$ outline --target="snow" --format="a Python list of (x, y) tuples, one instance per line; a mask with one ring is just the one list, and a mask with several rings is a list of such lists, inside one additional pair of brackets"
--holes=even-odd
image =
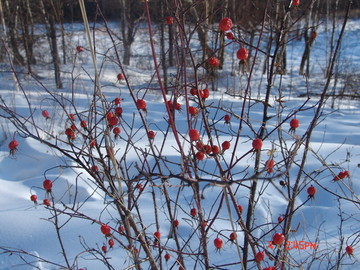
[[(94, 186), (88, 173), (75, 167), (69, 159), (32, 138), (24, 138), (18, 135), (14, 126), (0, 117), (1, 136), (0, 141), (0, 246), (23, 250), (35, 256), (24, 256), (34, 264), (32, 268), (15, 254), (0, 253), (0, 269), (58, 269), (58, 267), (37, 259), (37, 256), (64, 265), (52, 215), (42, 204), (42, 199), (49, 196), (41, 187), (45, 177), (54, 180), (53, 194), (56, 204), (77, 205), (82, 212), (95, 219), (116, 226), (113, 220), (116, 211), (107, 205), (107, 199)], [(306, 202), (294, 217), (293, 225), (301, 224), (297, 231), (291, 235), (290, 240), (316, 242), (322, 259), (314, 263), (315, 268), (324, 269), (328, 267), (327, 262), (333, 261), (342, 247), (342, 254), (347, 243), (355, 247), (355, 256), (344, 258), (342, 269), (355, 269), (360, 266), (360, 248), (358, 234), (360, 184), (358, 180), (360, 157), (360, 105), (358, 100), (336, 99), (332, 108), (330, 97), (325, 106), (320, 122), (314, 131), (310, 145), (311, 152), (306, 162), (306, 172), (317, 181), (316, 187), (318, 191), (315, 198), (307, 202), (307, 179), (302, 184), (303, 189), (296, 201), (296, 206)], [(33, 118), (44, 141), (53, 139), (48, 134), (55, 134), (64, 140), (64, 125), (66, 117), (58, 103), (54, 102), (51, 94), (70, 100), (74, 97), (74, 104), (79, 115), (86, 118), (92, 97), (94, 75), (89, 50), (77, 56), (74, 74), (76, 78), (73, 95), (69, 72), (73, 69), (71, 64), (64, 65), (64, 89), (55, 89), (51, 70), (40, 66), (34, 66), (40, 77), (38, 81), (21, 74), (21, 83), (34, 111)], [(293, 136), (302, 137), (313, 117), (318, 97), (312, 95), (309, 100), (298, 96), (307, 92), (307, 82), (312, 93), (321, 91), (324, 81), (322, 72), (326, 64), (324, 60), (327, 52), (324, 48), (326, 33), (320, 31), (312, 52), (313, 58), (311, 68), (313, 76), (307, 81), (297, 73), (304, 42), (294, 40), (289, 45), (289, 75), (277, 78), (273, 85), (278, 86), (281, 78), (286, 103), (282, 117), (287, 117), (304, 104), (304, 110), (296, 114), (301, 123), (295, 135), (287, 134), (286, 140), (291, 147)], [(120, 95), (123, 100), (123, 130), (129, 134), (131, 125), (135, 127), (132, 134), (135, 145), (127, 153), (127, 165), (138, 163), (142, 152), (136, 149), (147, 149), (149, 145), (141, 119), (135, 113), (135, 105), (124, 82), (118, 82), (116, 76), (120, 69), (110, 59), (98, 58), (103, 93), (109, 101)], [(93, 260), (90, 253), (82, 253), (87, 247), (99, 250), (106, 240), (100, 232), (98, 225), (89, 220), (60, 215), (58, 220), (62, 239), (68, 256), (73, 261), (77, 260), (73, 268), (104, 269), (100, 261)], [(155, 85), (151, 57), (141, 58), (150, 54), (150, 48), (146, 40), (146, 29), (141, 28), (134, 45), (132, 64), (124, 70), (138, 98), (143, 97), (146, 89)], [(234, 49), (229, 46), (227, 52), (228, 61), (224, 70), (218, 72), (218, 78), (215, 82), (218, 92), (212, 91), (206, 104), (219, 105), (238, 113), (242, 105), (242, 99), (224, 94), (227, 86), (239, 90), (239, 84), (246, 85), (246, 77), (233, 70), (230, 59)], [(263, 191), (255, 211), (255, 224), (266, 224), (262, 230), (270, 229), (279, 215), (283, 214), (288, 201), (273, 183), (263, 181), (258, 188)], [(165, 137), (166, 119), (165, 107), (160, 93), (150, 89), (146, 94), (149, 127), (157, 133), (154, 143), (159, 151)], [(348, 25), (341, 53), (344, 58), (340, 62), (343, 71), (358, 70), (360, 66), (360, 48), (357, 38), (360, 34), (360, 20), (351, 20)], [(183, 204), (178, 211), (179, 226), (178, 233), (186, 239), (190, 236), (190, 243), (185, 252), (194, 251), (199, 244), (193, 235), (196, 224), (186, 213), (188, 207), (195, 204), (190, 187), (185, 186), (179, 194), (179, 199)], [(29, 108), (22, 92), (15, 92), (10, 73), (2, 72), (0, 83), (1, 96), (9, 107), (14, 108), (19, 114), (28, 115)], [(154, 219), (154, 205), (150, 183), (138, 203), (148, 231), (152, 233), (156, 230)], [(204, 189), (204, 200), (203, 205), (205, 218), (212, 219), (220, 202), (221, 187), (211, 186)], [(162, 234), (161, 242), (171, 248), (175, 247), (174, 240), (168, 238), (170, 227), (169, 217), (161, 209), (166, 205), (159, 188), (155, 188), (162, 222), (159, 227)], [(237, 246), (227, 241), (223, 250), (218, 252), (209, 244), (211, 262), (215, 265), (234, 261)], [(227, 237), (232, 230), (226, 211), (222, 211), (209, 232), (209, 242), (219, 234)], [(117, 246), (108, 252), (109, 261), (119, 270), (132, 264), (127, 251)], [(170, 161), (179, 162), (178, 147), (173, 136), (167, 136), (161, 155)], [(263, 99), (265, 84), (259, 64), (252, 81), (251, 98)], [(244, 127), (235, 156), (240, 157), (249, 151), (254, 131)], [(233, 173), (237, 173), (236, 180), (253, 173), (250, 165), (254, 163), (254, 155), (249, 155), (233, 168)], [(336, 173), (340, 172), (337, 165), (349, 170), (351, 177), (338, 182), (332, 181), (333, 177), (329, 171), (322, 173), (320, 158)], [(232, 121), (231, 127), (224, 124), (219, 132), (219, 143), (225, 140), (234, 140), (238, 127), (238, 121)], [(259, 127), (262, 119), (262, 104), (253, 102), (248, 117), (256, 131)], [(87, 45), (80, 25), (68, 25), (67, 29), (74, 31), (71, 38), (76, 44)], [(176, 112), (177, 131), (185, 137), (188, 129), (185, 112)], [(269, 131), (276, 127), (277, 119), (275, 88), (271, 101)], [(97, 33), (97, 45), (100, 53), (105, 53), (110, 41), (103, 34)], [(19, 142), (19, 148), (13, 157), (9, 155), (7, 145), (14, 135)], [(172, 178), (168, 184), (168, 190), (173, 197), (178, 193), (180, 181)], [(299, 260), (314, 251), (294, 249), (289, 251), (291, 256)], [(238, 203), (244, 206), (248, 204), (247, 191), (236, 190)], [(122, 158), (127, 137), (123, 132), (116, 145), (120, 147), (117, 157)], [(276, 140), (276, 134), (272, 134), (264, 143), (264, 149), (270, 150)], [(210, 172), (214, 165), (212, 160), (206, 159), (200, 167)], [(347, 200), (338, 200), (324, 189), (354, 200), (357, 204)], [(223, 116), (223, 112), (210, 110), (210, 119), (218, 119)], [(50, 111), (51, 119), (45, 120), (41, 115), (42, 108)], [(221, 164), (229, 164), (232, 152), (227, 151)], [(37, 194), (39, 199), (37, 206), (29, 200), (30, 194)], [(138, 173), (133, 165), (126, 172), (132, 177)], [(301, 147), (293, 160), (300, 162), (303, 151)], [(295, 179), (297, 170), (295, 164), (291, 171), (291, 182)], [(65, 109), (74, 114), (74, 107), (67, 101)], [(154, 158), (150, 156), (146, 158), (150, 167), (155, 164)], [(194, 262), (187, 256), (185, 263), (193, 267)], [(269, 235), (262, 239), (264, 246), (271, 239)], [(275, 162), (282, 160), (280, 153), (274, 155)], [(179, 173), (180, 169), (173, 165), (172, 172)], [(239, 242), (243, 234), (237, 226)], [(264, 231), (258, 230), (254, 236), (261, 236)], [(59, 140), (59, 147), (69, 147)], [(169, 72), (174, 75), (178, 70), (171, 68)], [(264, 153), (261, 162), (265, 163), (267, 157)], [(74, 144), (81, 144), (80, 139), (76, 139)], [(156, 180), (154, 185), (161, 185), (160, 180)], [(185, 106), (184, 98), (178, 100)], [(181, 137), (184, 147), (189, 147)], [(340, 226), (340, 216), (345, 220)], [(194, 124), (201, 122), (200, 117)], [(45, 91), (43, 85), (50, 91)]]

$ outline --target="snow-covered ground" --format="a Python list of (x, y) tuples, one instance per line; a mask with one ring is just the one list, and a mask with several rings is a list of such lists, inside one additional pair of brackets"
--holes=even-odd
[[(106, 203), (101, 194), (95, 193), (86, 173), (79, 175), (81, 170), (63, 165), (73, 165), (68, 159), (34, 139), (20, 137), (13, 126), (4, 119), (0, 119), (0, 247), (23, 250), (27, 253), (64, 264), (58, 240), (49, 211), (41, 203), (47, 193), (41, 188), (44, 177), (54, 180), (53, 194), (56, 201), (71, 204), (76, 194), (76, 204), (84, 203), (80, 210), (92, 217), (117, 226), (112, 219), (113, 210), (106, 208)], [(313, 133), (305, 169), (310, 176), (317, 175), (318, 186), (314, 183), (318, 191), (314, 199), (306, 203), (295, 215), (293, 225), (301, 224), (297, 232), (292, 233), (289, 240), (317, 243), (319, 259), (311, 266), (310, 261), (303, 265), (304, 269), (328, 269), (327, 261), (335, 260), (341, 247), (342, 256), (346, 245), (354, 245), (354, 256), (345, 256), (340, 269), (360, 269), (360, 249), (358, 224), (360, 217), (359, 207), (360, 185), (358, 178), (360, 159), (360, 100), (340, 99), (334, 100), (330, 97), (327, 101), (319, 123)], [(306, 102), (306, 97), (298, 97), (309, 90), (313, 93), (321, 92), (325, 80), (323, 76), (327, 52), (326, 43), (327, 36), (322, 26), (312, 49), (311, 69), (312, 74), (307, 83), (303, 76), (298, 75), (298, 68), (303, 50), (303, 41), (295, 40), (290, 43), (288, 49), (288, 74), (275, 80), (274, 85), (282, 84), (284, 99), (284, 117)], [(72, 99), (71, 91), (72, 81), (69, 74), (74, 66), (70, 64), (62, 66), (64, 89), (54, 89), (52, 70), (38, 65), (34, 67), (41, 79), (37, 82), (28, 76), (20, 75), (22, 86), (31, 102), (35, 122), (46, 131), (63, 136), (65, 116), (59, 105), (44, 91), (39, 82), (43, 83), (51, 92)], [(100, 78), (104, 94), (109, 101), (120, 96), (123, 100), (121, 105), (124, 109), (123, 121), (127, 123), (134, 121), (134, 126), (140, 130), (133, 136), (138, 148), (148, 148), (148, 141), (144, 137), (145, 132), (138, 117), (133, 118), (136, 109), (124, 83), (117, 81), (118, 68), (110, 58), (105, 60), (99, 55)], [(60, 231), (68, 257), (72, 260), (87, 247), (100, 249), (105, 240), (97, 225), (88, 220), (72, 218)], [(246, 76), (236, 71), (235, 77), (231, 75), (234, 51), (239, 45), (227, 46), (225, 68), (217, 73), (215, 84), (218, 91), (212, 91), (205, 103), (217, 105), (220, 101), (223, 107), (239, 114), (243, 99), (224, 94), (227, 86), (235, 90), (246, 84)], [(141, 28), (132, 49), (134, 55), (143, 57), (134, 57), (130, 66), (124, 68), (135, 92), (142, 96), (154, 73), (145, 29)], [(75, 64), (74, 105), (85, 116), (92, 100), (93, 80), (93, 70), (89, 50), (84, 50), (78, 57)], [(360, 20), (352, 20), (348, 24), (342, 47), (338, 71), (344, 74), (359, 73), (360, 65)], [(276, 222), (278, 216), (284, 213), (287, 202), (274, 186), (261, 187), (264, 192), (255, 211), (256, 224)], [(148, 124), (157, 134), (154, 144), (161, 144), (165, 126), (165, 108), (160, 93), (151, 90), (146, 93)], [(22, 92), (15, 92), (11, 74), (7, 72), (1, 72), (0, 93), (6, 104), (20, 114), (27, 115), (28, 105)], [(144, 223), (148, 225), (149, 232), (155, 232), (152, 196), (150, 189), (145, 191), (139, 202)], [(301, 124), (296, 131), (296, 136), (303, 136), (314, 115), (314, 106), (320, 97), (314, 95), (304, 104), (307, 109), (296, 114)], [(225, 241), (224, 249), (218, 252), (210, 245), (211, 261), (214, 265), (234, 260), (235, 245)], [(32, 269), (19, 256), (6, 253), (0, 254), (0, 269)], [(251, 97), (263, 99), (266, 85), (260, 63), (255, 70), (252, 81)], [(130, 264), (126, 250), (116, 246), (106, 254), (116, 269), (123, 269)], [(217, 203), (221, 188), (211, 187), (205, 189), (203, 206), (206, 216), (211, 217), (214, 213), (213, 203)], [(340, 166), (350, 172), (350, 177), (338, 182), (333, 182), (333, 176), (328, 172), (316, 172), (324, 167), (320, 160), (332, 165), (336, 174), (340, 170), (335, 166)], [(226, 235), (232, 230), (227, 219), (218, 218), (209, 234), (209, 242), (220, 232)], [(240, 156), (251, 149), (252, 131), (244, 129), (236, 155)], [(82, 254), (74, 268), (105, 269), (99, 261), (89, 260), (89, 254)], [(253, 103), (248, 116), (256, 130), (260, 125), (263, 107), (261, 103)], [(192, 222), (183, 210), (177, 218), (182, 221), (177, 233), (188, 236), (192, 232)], [(161, 214), (164, 221), (161, 225), (162, 241), (169, 247), (175, 247), (172, 239), (166, 239), (171, 226), (166, 216)], [(173, 149), (175, 141), (169, 137), (162, 155), (177, 162), (180, 158)], [(224, 134), (220, 134), (221, 141), (232, 139), (239, 124), (232, 120), (231, 126), (223, 124)], [(75, 26), (71, 36), (73, 43), (88, 47), (80, 26)], [(182, 134), (187, 134), (186, 114), (184, 110), (176, 113), (177, 126)], [(241, 171), (254, 163), (254, 157), (250, 155), (234, 168), (241, 179)], [(109, 48), (109, 39), (99, 32), (97, 36), (97, 46), (103, 53)], [(300, 260), (315, 250), (290, 249), (290, 255)], [(14, 156), (9, 155), (8, 146), (14, 135), (20, 144)], [(193, 204), (189, 186), (182, 189), (181, 202)], [(237, 191), (238, 203), (246, 207), (248, 200), (248, 191)], [(277, 115), (276, 100), (278, 94), (274, 88), (269, 115)], [(30, 259), (39, 269), (59, 269), (55, 266)], [(126, 153), (129, 164), (138, 160), (137, 151)], [(343, 195), (355, 201), (338, 200), (324, 189), (339, 195)], [(298, 206), (307, 199), (306, 186), (297, 201)], [(264, 144), (264, 149), (272, 149), (271, 141), (276, 139), (275, 133)], [(34, 205), (29, 198), (31, 194), (38, 194), (39, 205)], [(215, 110), (210, 112), (211, 119), (221, 119), (223, 114), (217, 115)], [(47, 120), (40, 114), (43, 109), (48, 110), (51, 118)], [(211, 160), (204, 160), (203, 167), (209, 169), (213, 164)], [(224, 153), (224, 161), (230, 161), (231, 151)], [(115, 142), (120, 146), (127, 137), (122, 134), (123, 138)], [(162, 207), (164, 200), (158, 195), (158, 206)], [(60, 216), (60, 223), (68, 221), (66, 216)], [(275, 125), (278, 118), (274, 117), (269, 123)], [(280, 155), (275, 154), (274, 161), (282, 159)], [(179, 189), (169, 188), (170, 192), (176, 193)], [(171, 68), (169, 72), (174, 75), (177, 69)], [(191, 261), (187, 261), (189, 269), (193, 268)], [(294, 159), (300, 159), (302, 149)], [(75, 54), (75, 46), (68, 51)], [(136, 171), (130, 170), (129, 175), (135, 175)], [(266, 153), (260, 162), (266, 162)], [(180, 183), (175, 180), (171, 184), (175, 186)], [(179, 101), (184, 106), (185, 102), (181, 97)], [(43, 133), (43, 140), (50, 139)], [(337, 82), (340, 89), (343, 81)], [(271, 240), (270, 234), (264, 243)], [(353, 195), (344, 185), (352, 189)], [(3, 65), (3, 71), (10, 67)], [(285, 138), (291, 143), (292, 137)], [(173, 168), (174, 172), (178, 172), (179, 168)], [(290, 172), (295, 177), (296, 170)]]

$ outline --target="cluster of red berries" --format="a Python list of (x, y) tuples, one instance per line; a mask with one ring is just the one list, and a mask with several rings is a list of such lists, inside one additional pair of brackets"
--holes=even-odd
[(333, 180), (336, 181), (341, 180), (339, 179), (343, 179), (350, 176), (350, 175), (349, 171), (345, 170), (346, 171), (342, 171), (338, 173), (339, 174), (335, 176)]
[(166, 102), (166, 104), (170, 111), (174, 111), (174, 109), (178, 111), (182, 110), (181, 109), (181, 104), (177, 102), (174, 103), (170, 100)]
[[(53, 182), (51, 180), (47, 179), (46, 178), (43, 182), (43, 187), (46, 192), (46, 193), (50, 194), (52, 192)], [(36, 204), (39, 203), (37, 202), (38, 198), (36, 194), (32, 194), (30, 197), (30, 200)], [(43, 204), (46, 206), (50, 206), (51, 204), (50, 199), (46, 198), (43, 200)]]
[[(207, 144), (205, 144), (201, 141), (198, 138), (196, 143), (195, 146), (198, 151), (195, 156), (197, 160), (203, 160), (206, 154), (207, 155), (211, 157), (220, 153), (220, 147), (216, 145), (211, 146)], [(228, 141), (224, 141), (221, 146), (223, 152), (228, 149), (230, 148), (230, 142)], [(193, 139), (190, 140), (192, 140), (195, 138), (197, 138), (197, 134), (195, 131), (191, 134), (193, 135)]]
[[(111, 229), (109, 225), (105, 224), (101, 224), (101, 225), (100, 229), (101, 233), (105, 235), (105, 237), (111, 237)], [(110, 238), (108, 240), (108, 246), (112, 249), (115, 244), (114, 239)], [(107, 246), (104, 244), (101, 248), (104, 253), (108, 252), (107, 251)]]
[(190, 93), (191, 95), (199, 98), (200, 99), (204, 100), (208, 98), (210, 94), (210, 92), (208, 88), (203, 89), (201, 90), (202, 89), (191, 88)]
[(219, 23), (219, 28), (224, 34), (225, 32), (226, 37), (230, 40), (234, 40), (234, 36), (232, 32), (230, 32), (231, 28), (232, 28), (233, 24), (231, 19), (227, 17), (226, 17), (222, 19), (221, 19)]
[[(75, 139), (76, 135), (77, 128), (74, 122), (75, 120), (75, 115), (73, 114), (69, 114), (69, 119), (71, 124), (69, 125), (71, 126), (65, 129), (65, 134), (66, 134), (69, 141), (73, 141)], [(80, 126), (84, 128), (88, 127), (87, 126), (87, 122), (84, 120), (83, 119), (80, 123)]]

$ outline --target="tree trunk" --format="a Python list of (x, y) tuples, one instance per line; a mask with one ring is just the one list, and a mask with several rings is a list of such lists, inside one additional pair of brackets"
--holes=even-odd
[(51, 40), (51, 53), (53, 61), (55, 76), (56, 87), (60, 89), (60, 88), (64, 88), (63, 87), (60, 74), (60, 60), (58, 52), (57, 40), (56, 35), (55, 21), (53, 16), (51, 14), (49, 17), (50, 38)]
[(12, 50), (13, 58), (13, 62), (14, 64), (23, 66), (25, 65), (25, 61), (23, 57), (20, 53), (18, 45), (18, 42), (16, 30), (16, 25), (18, 14), (18, 6), (16, 5), (12, 7), (10, 7), (9, 1), (5, 0), (6, 13), (8, 29), (9, 38), (9, 42)]
[(122, 10), (121, 17), (120, 25), (121, 31), (124, 50), (123, 59), (123, 64), (126, 65), (130, 65), (131, 53), (131, 46), (134, 41), (134, 37), (136, 32), (136, 22), (137, 18), (132, 14), (132, 3), (127, 1), (128, 0), (120, 0), (121, 10)]
[(55, 22), (54, 7), (52, 0), (49, 0), (49, 5), (45, 6), (44, 0), (41, 0), (40, 5), (41, 3), (41, 9), (43, 13), (46, 22), (47, 34), (47, 35), (49, 42), (54, 69), (55, 80), (56, 86), (58, 89), (63, 88), (63, 87), (60, 74), (61, 73), (60, 64), (60, 58), (58, 52), (58, 51)]
[[(303, 53), (300, 65), (299, 72), (300, 75), (306, 75), (308, 78), (310, 74), (310, 55), (311, 49), (314, 39), (311, 34), (309, 36), (309, 27), (311, 22), (310, 21), (312, 16), (313, 8), (313, 4), (312, 4), (306, 16), (305, 21), (305, 27), (304, 36), (305, 46), (304, 53)], [(313, 27), (311, 32), (315, 30)], [(305, 67), (306, 67), (306, 71), (304, 72)]]
[[(1, 21), (3, 36), (5, 46), (8, 46), (8, 38), (7, 29), (6, 25), (4, 12), (3, 8), (3, 4), (2, 0), (0, 0), (0, 11)], [(20, 91), (19, 90), (19, 84), (16, 77), (14, 73), (12, 73), (12, 77), (13, 79), (16, 92)], [(9, 55), (10, 60), (11, 59), (11, 55)], [(8, 53), (11, 54), (11, 52)], [(1, 60), (3, 60), (2, 58)]]
[(32, 73), (31, 64), (36, 64), (36, 60), (33, 53), (33, 38), (29, 31), (29, 26), (31, 25), (31, 21), (30, 23), (28, 18), (30, 10), (29, 7), (23, 5), (26, 3), (22, 3), (19, 5), (20, 17), (19, 16), (21, 25), (22, 33), (21, 37), (24, 48), (25, 49), (26, 61), (27, 68), (29, 73)]

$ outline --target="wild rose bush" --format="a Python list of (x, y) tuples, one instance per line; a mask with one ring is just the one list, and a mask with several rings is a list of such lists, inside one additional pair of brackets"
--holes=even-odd
[[(276, 73), (278, 56), (284, 41), (279, 33), (292, 30), (296, 25), (282, 24), (273, 34), (279, 36), (272, 42), (268, 40), (270, 33), (265, 29), (272, 23), (266, 19), (267, 9), (256, 42), (251, 44), (231, 19), (225, 16), (210, 28), (212, 51), (203, 60), (191, 45), (196, 41), (195, 29), (204, 25), (204, 20), (187, 24), (182, 18), (190, 13), (179, 4), (174, 8), (169, 7), (170, 15), (163, 21), (176, 29), (177, 67), (174, 82), (164, 87), (148, 1), (144, 1), (144, 8), (147, 12), (149, 45), (152, 49), (153, 73), (142, 87), (134, 85), (130, 69), (122, 65), (120, 54), (115, 38), (105, 22), (108, 42), (104, 53), (96, 53), (90, 34), (87, 44), (73, 48), (74, 60), (69, 77), (71, 91), (60, 93), (41, 83), (38, 78), (32, 78), (41, 88), (38, 92), (42, 100), (54, 106), (41, 110), (42, 123), (35, 116), (41, 112), (33, 105), (35, 101), (19, 78), (21, 93), (27, 103), (27, 110), (20, 113), (8, 105), (6, 99), (1, 99), (1, 115), (15, 126), (16, 132), (9, 146), (10, 155), (16, 158), (23, 139), (37, 141), (48, 146), (63, 162), (55, 167), (76, 175), (69, 188), (60, 190), (62, 178), (49, 179), (45, 171), (43, 184), (31, 190), (30, 198), (38, 207), (43, 206), (51, 213), (48, 220), (53, 224), (63, 258), (55, 262), (39, 256), (34, 258), (54, 268), (80, 269), (96, 260), (96, 265), (107, 269), (132, 268), (162, 269), (166, 268), (189, 269), (291, 269), (314, 265), (330, 268), (341, 265), (360, 243), (354, 227), (352, 235), (342, 241), (337, 249), (314, 248), (314, 243), (321, 244), (315, 233), (307, 234), (301, 211), (319, 199), (338, 199), (340, 212), (344, 202), (349, 203), (354, 212), (360, 201), (346, 181), (351, 176), (345, 164), (332, 164), (310, 145), (313, 131), (322, 119), (329, 84), (325, 84), (320, 100), (304, 99), (297, 108), (287, 107), (281, 85), (283, 75)], [(82, 251), (77, 254), (69, 254), (61, 231), (70, 221), (76, 219), (86, 220), (89, 227), (95, 227), (102, 242), (91, 245), (87, 235), (80, 232)], [(223, 93), (230, 91), (216, 86), (226, 74), (227, 61), (236, 61), (235, 72), (241, 79), (243, 91), (232, 98)], [(263, 61), (267, 61), (266, 85), (259, 95), (252, 90), (258, 82), (255, 78), (256, 69)], [(115, 85), (110, 86), (102, 79), (108, 71), (105, 67), (109, 60), (117, 73)], [(87, 210), (86, 205), (95, 198), (102, 204), (98, 216)], [(92, 89), (85, 89), (86, 99), (75, 90), (86, 80), (93, 80)], [(341, 194), (324, 185), (323, 178), (341, 186)], [(4, 253), (17, 253), (26, 258), (26, 251), (2, 247)], [(299, 3), (295, 0), (283, 17), (290, 16)], [(82, 65), (83, 58), (90, 60), (92, 56), (95, 63), (93, 67)], [(266, 55), (261, 43), (270, 44), (272, 53)], [(219, 53), (225, 48), (225, 58), (221, 71)], [(304, 248), (307, 253), (295, 254), (289, 250)], [(301, 122), (302, 116), (313, 115), (310, 122)], [(87, 196), (80, 194), (85, 184), (88, 191)], [(306, 165), (310, 156), (312, 161), (311, 167)], [(85, 20), (85, 29), (90, 33), (89, 26)], [(118, 266), (119, 259), (125, 266)], [(335, 64), (336, 51), (332, 58)]]

